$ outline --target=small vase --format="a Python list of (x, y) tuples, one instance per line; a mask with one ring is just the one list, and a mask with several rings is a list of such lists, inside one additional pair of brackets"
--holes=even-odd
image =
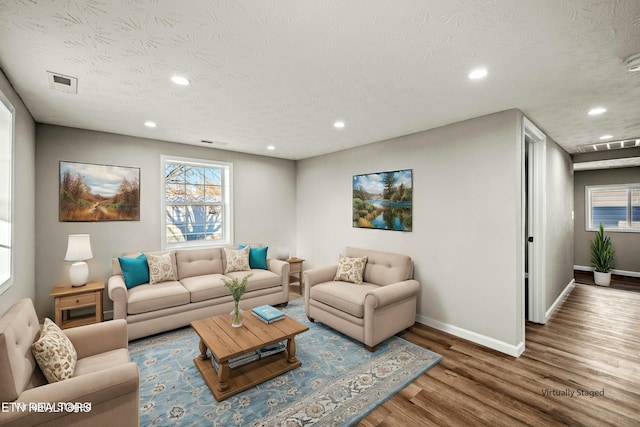
[(604, 273), (602, 272), (594, 271), (594, 281), (596, 285), (603, 286), (609, 286), (611, 281), (611, 272)]
[(240, 306), (236, 305), (234, 309), (231, 311), (230, 315), (233, 327), (240, 327), (242, 326), (243, 316), (243, 310), (238, 307)]

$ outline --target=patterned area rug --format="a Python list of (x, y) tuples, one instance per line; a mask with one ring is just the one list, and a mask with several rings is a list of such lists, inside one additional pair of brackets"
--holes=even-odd
[(361, 344), (318, 322), (310, 323), (304, 313), (303, 300), (299, 298), (289, 303), (288, 307), (282, 309), (286, 314), (309, 327), (308, 331), (296, 337), (297, 358), (303, 362), (301, 367), (220, 402), (216, 401), (192, 361), (199, 354), (197, 334), (189, 327), (131, 342), (129, 346), (132, 358), (138, 364), (140, 371), (140, 422), (142, 426), (168, 425), (191, 426), (349, 426), (353, 425), (440, 360), (441, 356), (394, 336), (380, 344), (376, 353), (371, 353)]

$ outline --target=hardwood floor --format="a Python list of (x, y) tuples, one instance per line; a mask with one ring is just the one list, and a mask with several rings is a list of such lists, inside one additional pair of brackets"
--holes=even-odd
[(357, 425), (361, 427), (384, 426), (429, 426), (433, 425), (474, 426), (478, 425), (501, 426), (533, 425), (640, 426), (640, 294), (596, 286), (576, 285), (546, 325), (526, 324), (526, 350), (520, 358), (514, 358), (420, 324), (402, 334), (403, 338), (443, 355), (442, 361), (376, 409)]
[[(610, 288), (617, 289), (640, 292), (640, 278), (612, 274)], [(584, 271), (574, 270), (574, 276), (576, 283), (595, 285), (592, 271)]]

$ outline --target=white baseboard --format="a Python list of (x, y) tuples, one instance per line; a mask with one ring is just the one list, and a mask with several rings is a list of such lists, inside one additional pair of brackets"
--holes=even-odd
[[(612, 274), (620, 275), (624, 276), (640, 278), (640, 272), (629, 271), (616, 269), (611, 269)], [(574, 265), (574, 270), (581, 271), (594, 271), (593, 267)]]
[(572, 279), (571, 281), (565, 288), (551, 306), (546, 312), (544, 322), (546, 323), (551, 316), (563, 300), (568, 295), (575, 285), (575, 279)]
[(506, 354), (515, 357), (519, 357), (524, 351), (524, 342), (522, 342), (517, 345), (513, 345), (487, 336), (452, 325), (418, 314), (416, 317), (418, 322), (434, 328), (473, 342)]

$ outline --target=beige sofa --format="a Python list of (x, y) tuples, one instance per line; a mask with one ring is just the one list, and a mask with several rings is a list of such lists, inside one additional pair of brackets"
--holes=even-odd
[(414, 324), (416, 315), (417, 295), (420, 289), (419, 283), (413, 279), (413, 263), (410, 257), (398, 254), (357, 248), (347, 247), (344, 256), (352, 258), (368, 256), (363, 275), (363, 282), (358, 284), (334, 280), (338, 266), (323, 267), (306, 270), (303, 274), (305, 312), (311, 321), (317, 320), (365, 344), (370, 351), (374, 351), (379, 343)]
[[(242, 279), (248, 274), (252, 274), (248, 282), (247, 290), (240, 302), (240, 308), (245, 309), (265, 304), (274, 305), (287, 304), (289, 296), (289, 263), (274, 259), (267, 259), (268, 270), (255, 269), (225, 273), (226, 260), (224, 248), (208, 248), (206, 249), (190, 249), (155, 252), (150, 254), (170, 254), (177, 280), (151, 284), (147, 283), (127, 289), (117, 257), (112, 262), (112, 275), (108, 282), (108, 296), (113, 301), (114, 319), (126, 319), (129, 340), (131, 340), (188, 325), (191, 321), (223, 313), (230, 313), (235, 306), (229, 290), (221, 279), (237, 278)], [(134, 257), (140, 254), (135, 254), (128, 257)]]
[[(14, 304), (0, 319), (0, 398), (3, 408), (0, 412), (0, 425), (17, 426), (21, 427), (38, 425), (57, 426), (112, 426), (116, 419), (118, 427), (139, 426), (139, 372), (136, 363), (130, 361), (127, 345), (126, 326), (124, 321), (111, 321), (63, 330), (77, 352), (77, 361), (72, 377), (58, 382), (48, 383), (33, 356), (30, 346), (40, 337), (40, 325), (31, 299), (23, 299)], [(74, 413), (66, 404), (61, 411), (58, 402), (67, 403), (83, 410)], [(53, 408), (47, 407), (46, 403), (54, 403)], [(90, 403), (90, 411), (86, 412), (88, 406), (84, 403)]]

